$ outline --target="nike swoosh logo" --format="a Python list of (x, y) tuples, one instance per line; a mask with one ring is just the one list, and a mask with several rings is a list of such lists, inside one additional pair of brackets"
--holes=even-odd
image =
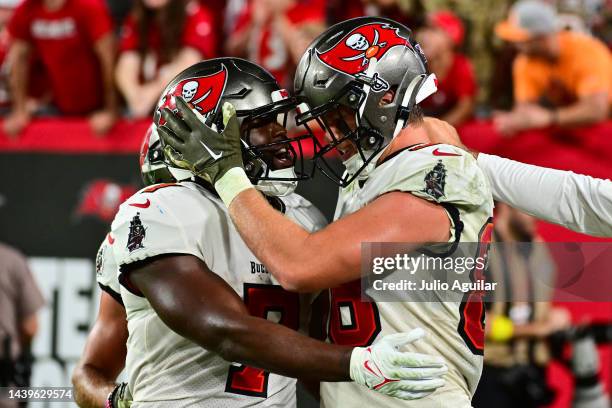
[(364, 368), (369, 371), (374, 375), (378, 377), (382, 376), (380, 374), (375, 372), (370, 366), (369, 364), (370, 360), (366, 360), (364, 363)]
[(143, 203), (129, 203), (128, 205), (135, 207), (144, 209), (149, 207), (150, 205), (150, 201), (149, 199), (145, 199), (147, 200)]
[(107, 235), (107, 239), (110, 245), (113, 245), (115, 241), (115, 240), (109, 232)]
[(370, 360), (366, 360), (364, 363), (364, 367), (374, 375), (377, 377), (382, 378), (381, 382), (373, 386), (373, 390), (377, 390), (389, 383), (396, 382), (400, 380), (393, 379), (389, 379), (385, 377), (384, 376), (378, 369), (379, 373), (377, 373), (369, 366)]
[(439, 150), (439, 148), (437, 148), (432, 152), (434, 156), (461, 156), (461, 154), (459, 154), (448, 152), (444, 152)]
[(199, 141), (200, 143), (207, 151), (215, 161), (222, 157), (223, 152), (219, 153), (218, 154), (214, 152), (206, 145), (201, 141)]

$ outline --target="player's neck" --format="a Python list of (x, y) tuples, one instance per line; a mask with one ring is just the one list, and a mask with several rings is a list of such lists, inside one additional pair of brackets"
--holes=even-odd
[(427, 144), (432, 142), (422, 124), (418, 123), (416, 124), (410, 124), (399, 133), (391, 142), (380, 157), (379, 162), (382, 162), (388, 156), (399, 150), (418, 144), (424, 143)]

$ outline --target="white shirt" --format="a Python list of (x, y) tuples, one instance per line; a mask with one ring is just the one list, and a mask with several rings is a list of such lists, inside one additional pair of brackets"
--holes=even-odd
[(492, 192), (495, 199), (508, 204), (540, 219), (562, 225), (572, 230), (595, 236), (612, 237), (612, 181), (594, 178), (569, 172), (530, 165), (497, 156), (480, 153), (477, 162), (490, 181)]

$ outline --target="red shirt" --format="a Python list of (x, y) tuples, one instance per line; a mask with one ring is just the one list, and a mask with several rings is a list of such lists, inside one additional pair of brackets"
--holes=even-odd
[[(216, 57), (216, 32), (214, 20), (212, 14), (204, 7), (191, 1), (187, 6), (185, 23), (180, 44), (181, 47), (190, 47), (200, 52), (203, 59), (212, 58)], [(139, 41), (136, 21), (133, 16), (129, 16), (124, 24), (122, 28), (120, 50), (121, 52), (130, 51), (137, 51), (139, 46)], [(149, 26), (148, 41), (148, 47), (152, 55), (155, 59), (157, 69), (170, 61), (162, 61), (160, 52), (161, 46), (161, 38), (158, 25), (154, 23)], [(149, 75), (144, 75), (147, 80)]]
[(445, 114), (451, 110), (461, 98), (468, 96), (474, 96), (477, 91), (477, 87), (472, 65), (468, 58), (461, 54), (456, 53), (450, 69), (445, 78), (438, 78), (438, 91), (426, 99), (420, 104), (427, 115), (434, 116), (440, 116)]
[(103, 107), (103, 82), (101, 77), (99, 61), (94, 51), (94, 43), (112, 31), (112, 23), (105, 6), (100, 0), (69, 0), (57, 11), (48, 11), (43, 5), (41, 0), (25, 0), (16, 10), (8, 26), (9, 32), (14, 38), (25, 41), (31, 44), (40, 58), (48, 76), (49, 84), (56, 105), (65, 114), (86, 114)]
[[(251, 32), (248, 48), (249, 52), (248, 59), (260, 65), (270, 72), (282, 86), (292, 87), (293, 66), (290, 53), (279, 32), (276, 32), (274, 23), (270, 22)], [(283, 13), (292, 25), (298, 26), (308, 23), (318, 23), (325, 24), (325, 2), (321, 0), (300, 0)], [(247, 28), (251, 22), (251, 2), (249, 2), (237, 20), (235, 31), (237, 33)]]

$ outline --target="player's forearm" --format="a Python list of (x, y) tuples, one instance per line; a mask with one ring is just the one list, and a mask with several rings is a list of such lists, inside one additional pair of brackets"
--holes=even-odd
[(74, 388), (75, 401), (79, 407), (88, 408), (104, 408), (107, 397), (116, 385), (113, 379), (109, 378), (96, 368), (89, 365), (86, 364), (77, 366), (73, 374), (72, 381)]
[(491, 182), (492, 192), (495, 199), (506, 203), (543, 220), (562, 225), (573, 230), (597, 236), (612, 236), (612, 182), (569, 172), (534, 166), (491, 155), (482, 154), (478, 155), (478, 163)]
[(242, 192), (232, 201), (229, 210), (233, 221), (242, 237), (248, 246), (285, 289), (296, 291), (309, 291), (313, 289), (308, 284), (310, 280), (310, 272), (320, 269), (318, 265), (325, 266), (320, 260), (326, 256), (326, 251), (317, 251), (309, 241), (311, 234), (271, 207), (262, 195), (253, 188)]
[[(220, 340), (215, 346), (215, 351), (228, 361), (238, 362), (258, 367), (285, 376), (308, 379), (319, 381), (351, 381), (349, 372), (352, 347), (347, 347), (324, 343), (305, 336), (284, 326), (250, 316), (244, 316), (243, 318), (226, 320), (222, 326), (213, 330)], [(209, 341), (211, 336), (207, 335), (205, 341)]]

